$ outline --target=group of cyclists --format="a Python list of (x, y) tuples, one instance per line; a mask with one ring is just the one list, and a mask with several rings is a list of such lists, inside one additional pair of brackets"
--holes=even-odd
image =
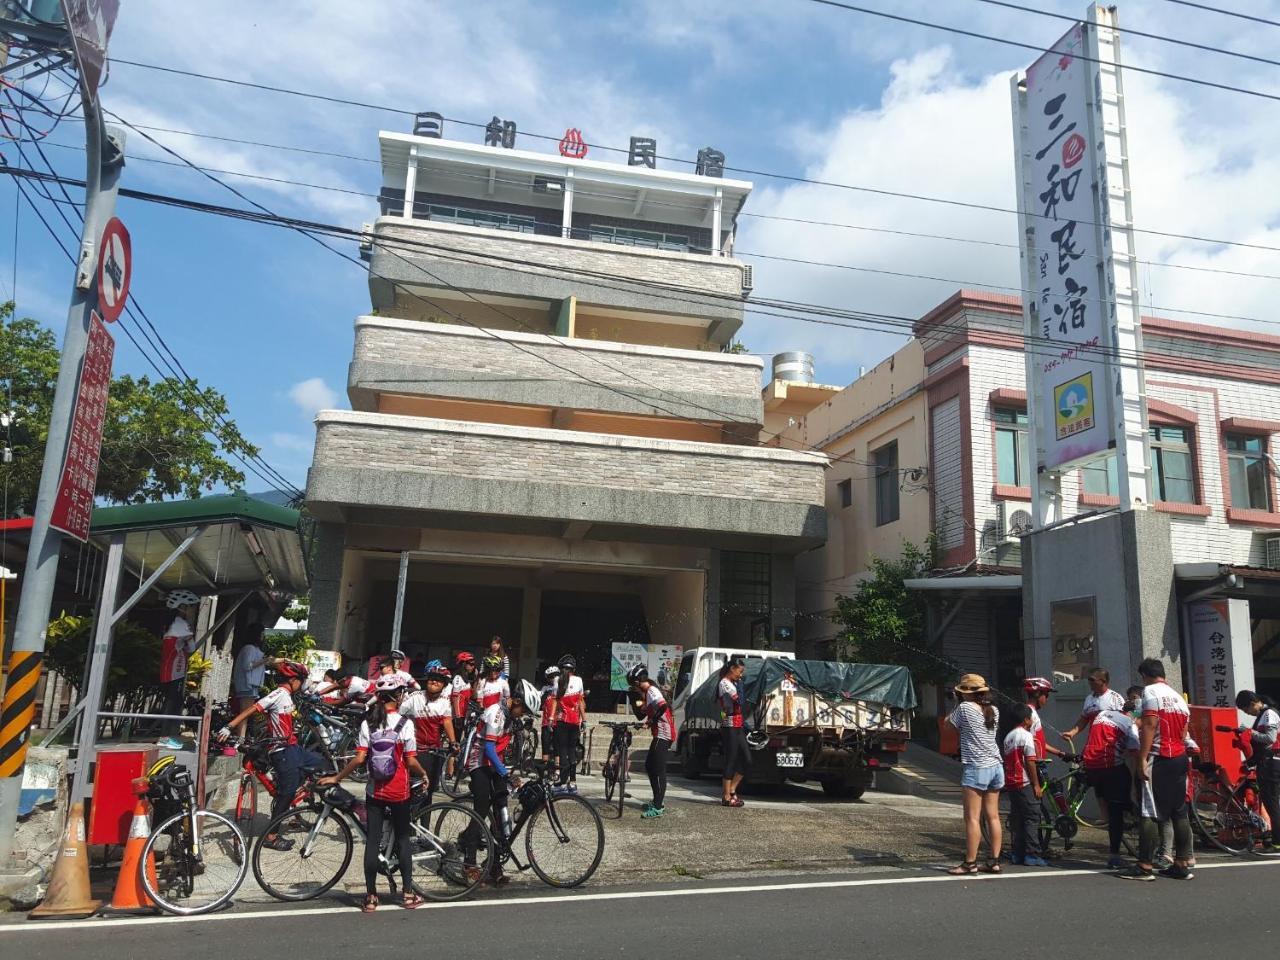
[[(392, 830), (404, 892), (402, 906), (413, 909), (423, 902), (410, 883), (411, 807), (414, 781), (421, 781), (430, 801), (447, 776), (464, 776), (476, 812), (498, 832), (509, 825), (508, 798), (520, 779), (507, 760), (512, 737), (533, 710), (541, 713), (541, 753), (548, 776), (555, 775), (557, 792), (577, 793), (576, 771), (585, 707), (585, 690), (572, 654), (545, 669), (539, 702), (531, 704), (521, 689), (511, 689), (509, 660), (496, 636), (481, 658), (466, 651), (457, 654), (453, 668), (433, 659), (411, 674), (404, 652), (394, 649), (375, 659), (369, 677), (330, 669), (319, 684), (309, 683), (307, 665), (285, 660), (274, 661), (275, 687), (243, 708), (218, 731), (215, 739), (224, 744), (256, 715), (265, 718), (274, 785), (272, 820), (291, 806), (305, 772), (323, 773), (325, 759), (301, 745), (294, 725), (296, 698), (301, 691), (332, 702), (365, 706), (352, 754), (342, 767), (317, 778), (318, 786), (334, 786), (360, 769), (366, 774), (367, 843), (364, 858), (366, 890), (362, 910), (378, 909), (377, 877), (385, 830)], [(661, 689), (649, 679), (645, 667), (634, 668), (627, 676), (655, 739), (647, 768), (654, 795), (642, 814), (649, 819), (663, 815), (666, 754), (674, 740), (674, 722)], [(489, 876), (481, 877), (472, 846), (465, 845), (467, 880), (501, 886), (509, 882), (496, 859), (491, 862)], [(267, 834), (260, 842), (267, 849), (284, 852), (294, 845), (287, 837)]]
[[(1037, 830), (1045, 766), (1051, 755), (1081, 763), (1108, 826), (1109, 867), (1120, 869), (1120, 877), (1140, 881), (1193, 879), (1195, 863), (1188, 800), (1189, 759), (1201, 750), (1189, 733), (1190, 711), (1185, 699), (1166, 682), (1163, 662), (1148, 658), (1138, 666), (1140, 681), (1121, 694), (1110, 688), (1108, 671), (1096, 668), (1087, 677), (1090, 689), (1077, 722), (1061, 735), (1073, 751), (1076, 736), (1087, 737), (1078, 757), (1047, 743), (1040, 713), (1055, 689), (1050, 680), (1035, 676), (1024, 681), (1025, 702), (1010, 706), (1004, 724), (986, 681), (977, 674), (965, 674), (953, 689), (959, 703), (947, 719), (959, 734), (966, 831), (966, 856), (951, 874), (999, 873), (1003, 846), (998, 800), (1003, 792), (1009, 799), (1012, 863), (1045, 867)], [(1249, 763), (1256, 768), (1259, 795), (1273, 829), (1260, 848), (1263, 853), (1280, 853), (1280, 712), (1272, 702), (1250, 690), (1241, 690), (1235, 706), (1254, 719), (1251, 727), (1236, 730), (1249, 748)], [(1135, 815), (1139, 823), (1137, 862), (1130, 865), (1120, 854), (1128, 817)], [(985, 820), (990, 857), (981, 867), (977, 859)]]

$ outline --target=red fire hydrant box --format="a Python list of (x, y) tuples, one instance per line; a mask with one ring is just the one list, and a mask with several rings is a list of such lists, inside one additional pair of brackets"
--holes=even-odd
[(97, 752), (92, 799), (89, 815), (89, 844), (124, 845), (127, 840), (137, 796), (132, 786), (133, 779), (145, 776), (158, 757), (159, 751), (155, 746), (145, 747), (135, 744), (117, 746), (103, 745)]
[(1237, 709), (1190, 705), (1191, 718), (1189, 728), (1192, 737), (1200, 747), (1202, 760), (1222, 767), (1231, 783), (1237, 783), (1241, 777), (1244, 757), (1239, 745), (1239, 739), (1235, 733), (1216, 730), (1218, 726), (1234, 729), (1240, 724)]

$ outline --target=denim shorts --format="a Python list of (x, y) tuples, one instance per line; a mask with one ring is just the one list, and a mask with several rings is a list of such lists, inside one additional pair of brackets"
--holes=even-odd
[(1004, 785), (1004, 771), (1002, 766), (998, 765), (980, 767), (970, 763), (963, 763), (960, 783), (962, 787), (972, 788), (981, 791), (997, 791), (1002, 789)]

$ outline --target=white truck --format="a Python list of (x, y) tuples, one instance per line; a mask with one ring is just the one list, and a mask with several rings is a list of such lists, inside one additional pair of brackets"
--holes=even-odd
[(910, 675), (905, 667), (796, 660), (792, 654), (769, 651), (738, 651), (725, 648), (697, 648), (686, 651), (680, 667), (672, 704), (679, 736), (677, 748), (684, 776), (692, 779), (722, 770), (721, 717), (715, 694), (721, 666), (733, 655), (746, 660), (743, 687), (754, 741), (766, 741), (752, 752), (748, 782), (818, 781), (830, 797), (859, 798), (870, 784), (875, 770), (894, 766), (910, 735), (910, 717), (916, 703)]

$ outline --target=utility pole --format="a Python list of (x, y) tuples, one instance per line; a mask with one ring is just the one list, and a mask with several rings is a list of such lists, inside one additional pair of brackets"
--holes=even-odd
[(86, 137), (86, 188), (84, 220), (34, 516), (4, 694), (0, 712), (0, 873), (13, 866), (12, 854), (22, 779), (42, 660), (60, 553), (64, 535), (50, 524), (67, 450), (80, 372), (88, 338), (90, 315), (98, 303), (97, 276), (99, 240), (115, 209), (119, 179), (124, 163), (124, 136), (122, 131), (104, 126), (96, 94), (96, 83), (83, 97)]

